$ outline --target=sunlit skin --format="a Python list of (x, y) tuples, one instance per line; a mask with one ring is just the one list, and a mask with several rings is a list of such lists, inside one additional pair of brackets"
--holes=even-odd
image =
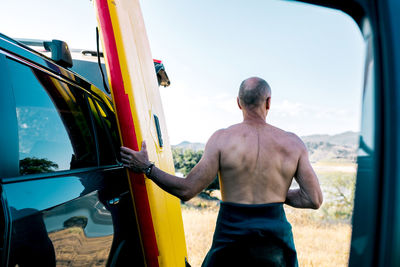
[[(217, 131), (211, 136), (206, 145), (203, 156), (200, 161), (184, 179), (169, 174), (154, 166), (149, 177), (164, 190), (185, 201), (195, 196), (210, 184), (219, 172), (222, 201), (246, 204), (257, 204), (283, 202), (293, 207), (318, 209), (322, 203), (322, 194), (317, 177), (309, 161), (307, 149), (299, 137), (292, 133), (286, 132), (267, 123), (266, 118), (271, 106), (271, 92), (269, 88), (260, 98), (256, 106), (246, 106), (240, 97), (237, 98), (237, 103), (243, 114), (243, 122)], [(141, 172), (152, 163), (149, 161), (145, 142), (143, 142), (140, 152), (121, 146), (121, 154), (123, 165), (137, 172)], [(261, 78), (253, 77), (243, 81), (246, 87), (251, 88), (259, 82)], [(294, 177), (301, 188), (298, 189), (289, 189)]]

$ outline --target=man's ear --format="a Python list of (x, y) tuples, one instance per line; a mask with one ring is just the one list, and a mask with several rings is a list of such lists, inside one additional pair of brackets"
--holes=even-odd
[(266, 100), (266, 109), (269, 110), (271, 105), (271, 97), (268, 97)]
[(239, 109), (242, 109), (242, 106), (241, 108), (239, 97), (237, 97), (237, 102)]

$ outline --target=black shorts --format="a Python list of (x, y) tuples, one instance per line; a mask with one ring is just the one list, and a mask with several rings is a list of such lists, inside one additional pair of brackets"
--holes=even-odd
[(220, 266), (291, 266), (298, 266), (297, 257), (290, 223), (287, 220), (283, 207), (283, 203), (257, 204), (242, 204), (226, 202), (221, 202), (212, 245), (201, 267)]

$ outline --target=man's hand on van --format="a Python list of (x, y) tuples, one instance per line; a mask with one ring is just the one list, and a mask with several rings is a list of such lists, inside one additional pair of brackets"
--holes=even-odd
[(142, 144), (141, 149), (140, 151), (136, 151), (126, 147), (122, 146), (120, 151), (121, 159), (123, 166), (128, 168), (134, 171), (135, 172), (143, 172), (151, 163), (148, 158), (148, 155), (145, 141), (143, 141)]

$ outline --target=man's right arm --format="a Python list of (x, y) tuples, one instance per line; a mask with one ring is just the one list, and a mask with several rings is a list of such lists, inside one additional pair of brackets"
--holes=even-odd
[[(151, 167), (150, 172), (148, 177), (164, 190), (172, 194), (185, 201), (190, 199), (199, 193), (215, 179), (219, 169), (219, 156), (218, 139), (222, 130), (219, 130), (212, 135), (207, 143), (202, 157), (200, 161), (190, 172), (187, 177), (183, 179), (165, 172), (155, 166)], [(121, 159), (125, 166), (136, 172), (143, 172), (151, 163), (149, 160), (145, 142), (143, 142), (141, 151), (136, 151), (126, 147), (121, 147)]]
[(321, 189), (319, 184), (318, 179), (312, 167), (308, 157), (308, 153), (305, 145), (301, 142), (302, 147), (301, 150), (301, 154), (299, 159), (296, 173), (295, 178), (300, 187), (299, 189), (291, 189), (289, 190), (286, 198), (285, 203), (296, 208), (306, 208), (317, 209), (321, 206), (323, 199)]

